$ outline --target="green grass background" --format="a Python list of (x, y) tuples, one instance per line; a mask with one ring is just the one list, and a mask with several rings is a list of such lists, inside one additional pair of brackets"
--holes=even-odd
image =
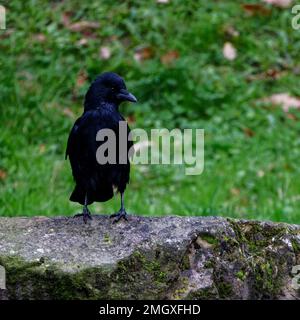
[[(165, 5), (152, 0), (112, 1), (51, 1), (35, 0), (23, 1), (0, 1), (7, 8), (7, 31), (0, 30), (0, 117), (1, 121), (0, 142), (0, 216), (73, 215), (81, 210), (79, 205), (69, 202), (68, 198), (74, 185), (68, 161), (63, 160), (69, 131), (74, 121), (82, 113), (82, 101), (90, 80), (103, 71), (114, 71), (125, 77), (128, 88), (139, 98), (139, 104), (124, 104), (121, 108), (123, 114), (131, 120), (131, 127), (152, 128), (205, 128), (205, 170), (201, 176), (185, 176), (183, 166), (133, 166), (131, 181), (126, 193), (127, 211), (141, 215), (214, 215), (300, 223), (300, 127), (298, 110), (290, 111), (289, 116), (279, 107), (261, 104), (258, 100), (276, 93), (286, 92), (300, 97), (299, 75), (300, 71), (300, 32), (291, 28), (291, 10), (266, 6), (271, 13), (250, 15), (242, 8), (244, 3), (262, 3), (258, 1), (192, 1), (171, 0)], [(72, 22), (85, 21), (99, 21), (99, 28), (89, 33), (73, 32), (62, 23), (63, 13), (68, 13)], [(91, 205), (91, 212), (110, 214), (119, 208), (119, 197), (108, 202)], [(237, 49), (237, 58), (233, 61), (226, 60), (221, 52), (225, 41), (230, 41)], [(140, 62), (134, 59), (136, 49), (145, 46), (151, 57)], [(176, 51), (179, 57), (169, 64), (162, 63), (161, 58), (170, 51)], [(99, 49), (104, 46), (111, 48), (111, 57), (107, 60), (100, 58)], [(273, 68), (281, 75), (275, 78), (260, 75)], [(79, 86), (77, 76), (81, 73), (87, 75), (88, 79)], [(238, 31), (239, 36), (232, 36), (227, 32), (231, 27)], [(77, 44), (83, 38), (87, 39), (87, 45)]]

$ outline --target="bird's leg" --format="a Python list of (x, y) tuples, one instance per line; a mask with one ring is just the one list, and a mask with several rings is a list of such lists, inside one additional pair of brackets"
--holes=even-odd
[(83, 218), (84, 223), (87, 223), (88, 218), (89, 219), (91, 220), (92, 218), (91, 214), (87, 206), (87, 194), (85, 197), (85, 202), (83, 208), (83, 212), (79, 214), (77, 214), (73, 217), (78, 217), (82, 216)]
[(124, 206), (124, 192), (121, 192), (121, 206), (120, 210), (116, 213), (111, 215), (110, 217), (113, 218), (117, 218), (114, 221), (115, 224), (117, 222), (122, 218), (127, 221), (128, 221), (127, 217), (127, 213)]

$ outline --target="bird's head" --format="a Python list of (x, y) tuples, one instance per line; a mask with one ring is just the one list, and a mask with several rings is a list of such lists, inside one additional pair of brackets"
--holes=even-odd
[(106, 72), (96, 77), (96, 78), (92, 83), (86, 94), (85, 99), (84, 105), (86, 110), (94, 109), (101, 105), (101, 103), (108, 103), (115, 104), (117, 107), (122, 101), (138, 102), (135, 96), (129, 92), (128, 92), (124, 81), (118, 74), (110, 72)]

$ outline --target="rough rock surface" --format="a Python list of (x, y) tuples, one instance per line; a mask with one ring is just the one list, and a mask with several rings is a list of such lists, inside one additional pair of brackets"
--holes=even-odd
[(116, 225), (106, 216), (94, 216), (93, 220), (85, 225), (80, 218), (61, 217), (55, 218), (38, 217), (32, 218), (0, 218), (0, 263), (6, 270), (6, 290), (0, 290), (0, 299), (216, 299), (300, 299), (293, 267), (300, 264), (300, 226), (263, 222), (227, 219), (218, 217), (156, 217), (150, 218), (130, 216), (129, 222), (122, 221)]

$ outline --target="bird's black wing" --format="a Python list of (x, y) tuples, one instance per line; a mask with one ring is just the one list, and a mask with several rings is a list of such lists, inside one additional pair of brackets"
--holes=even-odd
[(68, 138), (66, 150), (65, 155), (65, 159), (67, 159), (70, 154), (70, 153), (74, 152), (74, 148), (76, 147), (76, 139), (78, 139), (78, 129), (81, 119), (82, 118), (78, 118), (75, 122), (72, 128)]
[(66, 151), (66, 158), (69, 157), (72, 169), (72, 171), (75, 181), (78, 183), (85, 181), (92, 177), (95, 169), (96, 141), (96, 137), (97, 127), (94, 123), (95, 121), (93, 112), (87, 112), (82, 115), (79, 119), (77, 119), (70, 133), (68, 140)]
[[(114, 131), (116, 135), (116, 148), (119, 144), (119, 121), (124, 120), (118, 112), (109, 113), (99, 110), (92, 110), (84, 113), (75, 123), (69, 135), (66, 152), (66, 157), (69, 157), (72, 169), (73, 176), (76, 182), (76, 186), (72, 194), (70, 200), (84, 204), (86, 192), (88, 195), (88, 203), (95, 201), (108, 201), (113, 195), (113, 187), (117, 187), (119, 191), (124, 191), (129, 180), (130, 163), (125, 165), (115, 164), (98, 164), (96, 157), (97, 150), (104, 141), (96, 141), (97, 132), (102, 129), (110, 129)], [(128, 150), (132, 146), (132, 142), (128, 141)], [(118, 150), (117, 152), (117, 162), (118, 160)]]

